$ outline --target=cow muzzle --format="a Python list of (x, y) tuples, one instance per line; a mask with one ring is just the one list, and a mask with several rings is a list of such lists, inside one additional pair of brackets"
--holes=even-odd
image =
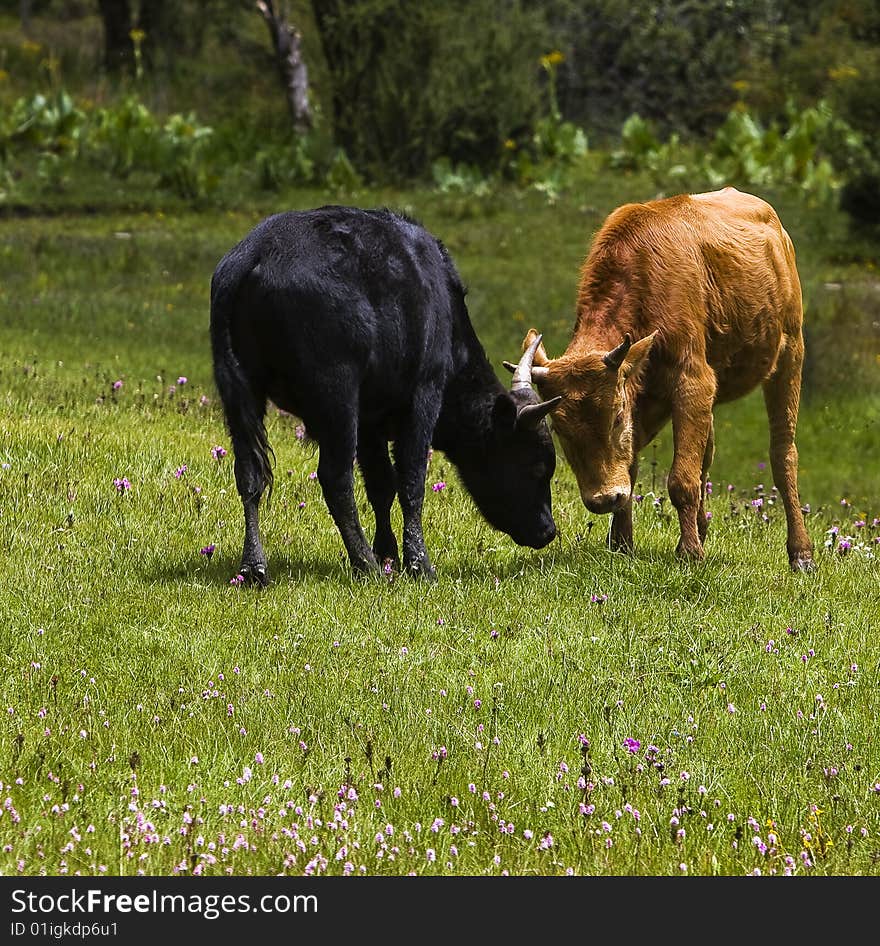
[(583, 503), (589, 511), (595, 514), (613, 513), (624, 507), (630, 498), (630, 486), (619, 486), (603, 491), (581, 494)]

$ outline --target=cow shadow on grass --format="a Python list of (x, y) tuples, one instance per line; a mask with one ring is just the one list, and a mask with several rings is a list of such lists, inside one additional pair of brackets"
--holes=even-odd
[[(215, 556), (209, 561), (202, 560), (194, 563), (190, 560), (165, 564), (152, 571), (148, 577), (163, 584), (185, 584), (195, 581), (213, 587), (226, 587), (237, 584), (235, 580), (239, 574), (240, 560), (238, 556)], [(311, 559), (282, 554), (269, 555), (268, 568), (270, 579), (269, 589), (274, 585), (293, 584), (318, 580), (359, 581), (358, 576), (354, 575), (343, 560)], [(254, 584), (242, 586), (259, 590), (261, 586)]]
[[(566, 584), (574, 580), (581, 581), (584, 592), (589, 593), (599, 583), (614, 576), (647, 583), (643, 591), (648, 597), (673, 595), (678, 591), (711, 585), (743, 570), (743, 562), (726, 554), (713, 554), (708, 548), (705, 560), (693, 562), (676, 559), (673, 549), (646, 546), (627, 553), (614, 552), (601, 545), (568, 544), (548, 550), (516, 549), (499, 556), (495, 562), (484, 553), (457, 552), (451, 555), (438, 548), (434, 557), (437, 581), (428, 584), (462, 581), (479, 585), (487, 583), (538, 578), (548, 584)], [(270, 581), (268, 588), (329, 581), (348, 588), (368, 587), (375, 582), (387, 583), (388, 579), (381, 574), (361, 575), (353, 572), (343, 553), (336, 559), (304, 557), (281, 552), (269, 555), (268, 566)], [(150, 571), (147, 578), (165, 584), (187, 584), (195, 582), (212, 587), (230, 587), (239, 573), (240, 559), (237, 555), (215, 555), (210, 560), (167, 562)], [(416, 585), (421, 579), (395, 573), (390, 581)], [(769, 569), (787, 573), (786, 562), (767, 562)], [(241, 587), (260, 591), (260, 586), (255, 584)]]
[[(583, 578), (586, 588), (595, 581), (614, 574), (620, 577), (630, 577), (635, 581), (645, 578), (658, 577), (670, 584), (709, 583), (722, 580), (729, 574), (746, 568), (743, 561), (724, 552), (715, 552), (708, 546), (704, 560), (693, 561), (676, 558), (674, 547), (637, 546), (630, 552), (611, 551), (602, 543), (569, 543), (550, 550), (518, 549), (499, 558), (495, 565), (483, 554), (469, 555), (465, 553), (451, 557), (439, 556), (436, 562), (438, 578), (444, 576), (476, 581), (495, 578), (501, 580), (539, 575), (551, 582), (559, 578)], [(767, 563), (767, 567), (785, 576), (789, 571), (783, 556), (774, 556)], [(662, 596), (669, 588), (657, 587), (649, 590)]]

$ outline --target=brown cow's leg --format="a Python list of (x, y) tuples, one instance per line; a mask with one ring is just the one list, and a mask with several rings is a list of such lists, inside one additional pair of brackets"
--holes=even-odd
[(704, 554), (698, 523), (701, 506), (701, 485), (703, 464), (706, 457), (712, 423), (712, 408), (715, 391), (714, 375), (708, 370), (704, 377), (683, 376), (677, 390), (672, 411), (674, 454), (667, 485), (670, 500), (678, 513), (681, 534), (675, 553), (681, 558), (702, 559)]
[(803, 355), (803, 339), (800, 335), (796, 338), (789, 337), (788, 342), (777, 363), (774, 373), (763, 385), (764, 398), (768, 416), (770, 433), (770, 460), (775, 484), (780, 493), (787, 519), (787, 551), (791, 568), (797, 571), (813, 570), (812, 544), (806, 529), (800, 503), (797, 480), (798, 454), (795, 442), (795, 433), (798, 417)]
[(705, 542), (709, 521), (705, 509), (706, 488), (709, 470), (714, 456), (714, 420), (710, 415), (710, 422), (706, 447), (703, 458), (701, 484), (700, 502), (697, 519), (698, 532), (701, 542)]
[(608, 545), (611, 550), (622, 552), (631, 552), (633, 548), (632, 491), (635, 485), (638, 473), (638, 462), (637, 455), (630, 468), (630, 497), (626, 504), (620, 509), (613, 513), (608, 538)]

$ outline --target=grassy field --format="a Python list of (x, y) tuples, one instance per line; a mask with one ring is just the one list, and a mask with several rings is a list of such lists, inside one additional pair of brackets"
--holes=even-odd
[[(158, 210), (0, 219), (0, 538), (2, 638), (0, 871), (4, 874), (647, 874), (878, 874), (880, 858), (880, 746), (877, 741), (880, 595), (880, 424), (878, 246), (853, 244), (838, 221), (771, 194), (798, 248), (807, 307), (809, 359), (799, 433), (802, 498), (820, 569), (810, 576), (788, 573), (783, 513), (774, 501), (761, 393), (719, 409), (707, 559), (697, 566), (673, 560), (678, 524), (664, 493), (670, 432), (643, 456), (632, 558), (611, 554), (603, 546), (608, 519), (587, 514), (561, 453), (553, 488), (559, 539), (540, 552), (520, 548), (482, 522), (442, 453), (430, 459), (424, 534), (438, 572), (437, 583), (353, 578), (314, 477), (318, 455), (295, 437), (296, 419), (272, 412), (268, 430), (277, 456), (275, 496), (262, 521), (273, 584), (263, 592), (235, 585), (243, 525), (228, 442), (213, 387), (207, 334), (209, 281), (215, 262), (267, 212), (335, 201), (306, 191), (244, 209), (165, 214)], [(563, 350), (571, 330), (577, 270), (592, 234), (612, 206), (646, 194), (644, 183), (617, 177), (549, 207), (536, 196), (497, 195), (484, 201), (422, 193), (360, 193), (345, 202), (408, 209), (447, 243), (467, 283), (472, 319), (500, 376), (531, 324), (543, 331), (550, 354)]]

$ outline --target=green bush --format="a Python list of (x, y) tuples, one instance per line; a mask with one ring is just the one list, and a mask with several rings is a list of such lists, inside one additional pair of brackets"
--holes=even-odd
[(874, 47), (855, 49), (845, 66), (832, 72), (833, 85), (830, 95), (835, 109), (860, 138), (858, 145), (838, 148), (833, 155), (834, 165), (845, 179), (840, 197), (841, 205), (857, 225), (880, 226), (880, 140), (876, 131), (880, 126), (880, 98), (877, 93), (880, 82), (880, 49)]
[(427, 175), (436, 159), (447, 156), (453, 164), (472, 164), (485, 173), (497, 170), (503, 154), (503, 142), (530, 134), (539, 103), (539, 55), (545, 46), (542, 14), (513, 1), (491, 0), (428, 5), (416, 0), (336, 0), (315, 6), (316, 19), (330, 71), (333, 133), (337, 144), (343, 148), (357, 167), (377, 179), (411, 178)]
[(0, 127), (0, 152), (5, 156), (13, 150), (24, 149), (39, 152), (49, 152), (59, 155), (77, 155), (86, 124), (86, 114), (81, 108), (77, 107), (69, 94), (63, 90), (51, 95), (37, 94), (17, 100)]
[(866, 151), (862, 137), (835, 113), (824, 100), (813, 107), (799, 109), (789, 102), (783, 127), (773, 123), (765, 127), (752, 113), (742, 107), (732, 109), (711, 140), (704, 145), (683, 145), (676, 134), (661, 143), (649, 122), (634, 114), (623, 125), (620, 146), (610, 154), (610, 164), (617, 169), (648, 171), (659, 185), (666, 186), (700, 182), (712, 187), (730, 184), (761, 187), (781, 185), (797, 187), (811, 201), (821, 204), (831, 203), (848, 179), (842, 170), (848, 162), (852, 165)]
[(113, 174), (124, 178), (139, 165), (152, 169), (157, 164), (156, 143), (160, 128), (159, 122), (137, 97), (130, 94), (113, 107), (95, 109), (90, 141), (94, 159)]
[(66, 91), (62, 90), (50, 96), (39, 94), (17, 100), (0, 127), (0, 155), (6, 165), (16, 160), (19, 174), (24, 177), (33, 172), (43, 189), (57, 190), (65, 186), (68, 174), (79, 161), (89, 163), (119, 178), (126, 178), (134, 171), (144, 171), (155, 175), (159, 186), (167, 188), (181, 198), (201, 197), (212, 188), (217, 179), (210, 169), (208, 145), (213, 129), (200, 124), (194, 115), (173, 114), (163, 124), (135, 95), (128, 95), (112, 106), (98, 108), (78, 105)]
[(165, 122), (157, 141), (159, 183), (183, 198), (201, 197), (216, 185), (216, 177), (212, 172), (208, 162), (207, 148), (212, 134), (210, 127), (200, 125), (193, 114), (186, 116), (174, 114)]

